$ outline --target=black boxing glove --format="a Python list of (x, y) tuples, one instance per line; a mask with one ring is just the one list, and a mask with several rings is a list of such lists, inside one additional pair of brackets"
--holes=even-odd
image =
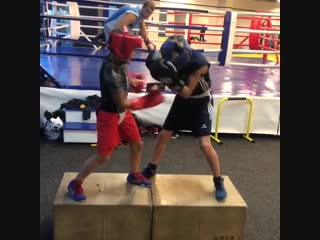
[(146, 67), (150, 70), (151, 65), (155, 62), (161, 59), (161, 55), (159, 51), (153, 51), (149, 53), (146, 59)]
[(160, 82), (166, 85), (173, 90), (178, 92), (182, 90), (183, 86), (185, 85), (183, 81), (179, 78), (178, 72), (176, 68), (172, 63), (173, 62), (162, 59), (161, 59), (154, 62), (153, 63), (150, 68), (150, 72), (153, 77)]
[(151, 74), (153, 78), (169, 86), (173, 83), (174, 80), (177, 76), (177, 70), (174, 65), (170, 62), (160, 58), (161, 59), (158, 59), (151, 64), (149, 68)]

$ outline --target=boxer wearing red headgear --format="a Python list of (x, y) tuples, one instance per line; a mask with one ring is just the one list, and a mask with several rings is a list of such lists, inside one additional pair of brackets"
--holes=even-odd
[(87, 198), (82, 187), (83, 181), (94, 171), (110, 159), (111, 155), (120, 142), (128, 142), (131, 148), (130, 153), (130, 169), (127, 177), (127, 181), (133, 184), (145, 187), (151, 187), (152, 183), (140, 173), (140, 164), (142, 148), (142, 142), (139, 130), (130, 110), (138, 110), (153, 107), (161, 103), (164, 99), (163, 95), (158, 91), (154, 91), (138, 98), (128, 99), (128, 63), (133, 52), (137, 47), (141, 47), (141, 37), (135, 36), (128, 33), (116, 31), (112, 33), (110, 45), (111, 54), (108, 54), (103, 61), (100, 70), (99, 76), (100, 80), (101, 102), (99, 107), (96, 112), (97, 118), (97, 154), (87, 160), (75, 178), (68, 184), (68, 191), (71, 198), (76, 201), (83, 201)]
[(118, 57), (123, 60), (128, 61), (131, 57), (132, 53), (138, 48), (142, 48), (142, 39), (140, 36), (129, 34), (131, 33), (125, 32), (121, 32), (117, 30), (110, 32), (110, 40), (109, 49)]

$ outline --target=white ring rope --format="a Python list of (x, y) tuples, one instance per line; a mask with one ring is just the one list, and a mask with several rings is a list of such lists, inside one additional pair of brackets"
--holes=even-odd
[[(100, 20), (106, 21), (105, 20), (109, 18), (96, 16), (95, 19)], [(82, 15), (80, 16), (85, 17), (89, 19), (93, 17), (92, 16)]]
[(259, 16), (269, 16), (280, 17), (280, 14), (278, 13), (270, 13), (258, 12), (260, 13), (254, 12), (240, 12), (234, 11), (239, 15), (244, 15)]
[[(219, 10), (210, 10), (202, 8), (193, 9), (185, 8), (177, 8), (179, 12), (184, 12), (191, 13), (189, 12), (202, 13), (200, 12), (207, 13), (218, 13), (225, 14), (225, 11)], [(133, 3), (129, 3), (123, 2), (119, 3), (107, 1), (97, 0), (85, 0), (86, 2), (99, 3), (110, 5), (117, 5), (120, 7), (124, 5), (138, 5)], [(163, 7), (157, 6), (158, 9), (163, 10), (170, 10), (170, 8), (168, 7)], [(171, 6), (171, 11), (175, 11), (176, 10), (172, 10), (173, 6), (172, 8)]]
[[(78, 21), (85, 20), (90, 20), (100, 22), (104, 22), (105, 19), (109, 19), (108, 18), (102, 17), (82, 16), (79, 16), (79, 17), (67, 15), (45, 14), (40, 14), (41, 17), (44, 17), (56, 19), (62, 19)], [(146, 24), (150, 26), (160, 26), (170, 28), (192, 29), (194, 29), (198, 30), (202, 27), (196, 26), (180, 25), (170, 24), (166, 21), (146, 21)], [(207, 27), (207, 30), (214, 31), (222, 31), (225, 29), (222, 27)], [(270, 31), (266, 31), (269, 32), (270, 34)]]
[(104, 27), (102, 26), (98, 26), (84, 25), (80, 25), (81, 27), (86, 28), (93, 28), (100, 29), (104, 29)]
[(249, 33), (258, 33), (273, 34), (280, 34), (280, 30), (260, 30), (246, 29), (236, 28), (235, 30), (236, 32)]
[(233, 48), (232, 53), (240, 53), (255, 54), (280, 54), (280, 51), (278, 50), (254, 50), (238, 49), (234, 49)]
[[(94, 6), (78, 5), (79, 8), (87, 9), (91, 9), (106, 10), (118, 10), (118, 8), (112, 8), (106, 7)], [(68, 6), (69, 5), (60, 3), (54, 2), (49, 2), (47, 3), (53, 6), (68, 7)]]
[(214, 53), (212, 52), (218, 53), (222, 52), (222, 49), (203, 49), (204, 52), (209, 52), (207, 53), (211, 52)]
[(103, 7), (99, 7), (89, 6), (85, 6), (81, 5), (83, 6), (79, 6), (79, 8), (91, 9), (106, 10), (111, 10), (115, 11), (119, 9), (117, 8)]
[(52, 27), (42, 28), (40, 28), (40, 31), (45, 31), (55, 29), (62, 29), (70, 27), (70, 25), (68, 24), (64, 24), (64, 25)]
[(68, 7), (68, 5), (66, 4), (55, 2), (51, 2), (47, 1), (45, 2), (49, 5), (63, 7)]

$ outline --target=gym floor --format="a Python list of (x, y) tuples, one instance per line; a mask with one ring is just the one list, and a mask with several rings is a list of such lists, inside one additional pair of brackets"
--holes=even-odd
[[(250, 135), (256, 143), (250, 143), (237, 134), (223, 134), (219, 135), (224, 144), (220, 145), (211, 141), (219, 156), (223, 175), (227, 175), (231, 180), (247, 204), (248, 210), (247, 228), (245, 236), (245, 240), (280, 240), (280, 136)], [(53, 240), (52, 207), (56, 192), (62, 179), (64, 172), (77, 172), (87, 158), (95, 153), (95, 148), (87, 144), (64, 144), (57, 142), (48, 143), (40, 139), (40, 239), (47, 240)], [(196, 139), (184, 132), (179, 139), (172, 139), (158, 168), (158, 174), (192, 174), (207, 175), (211, 174), (207, 163), (198, 146)], [(119, 147), (112, 156), (111, 160), (96, 172), (128, 173), (129, 165), (129, 147)], [(146, 134), (144, 138), (144, 145), (141, 165), (142, 169), (151, 158), (152, 149), (156, 136)]]

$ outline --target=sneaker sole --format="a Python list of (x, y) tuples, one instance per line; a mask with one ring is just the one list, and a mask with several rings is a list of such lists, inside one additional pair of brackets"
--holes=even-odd
[(73, 193), (69, 192), (69, 196), (73, 201), (78, 202), (85, 202), (87, 199), (78, 200), (74, 199), (72, 194)]
[(83, 202), (87, 200), (87, 198), (86, 198), (82, 200), (75, 200), (73, 197), (73, 195), (72, 190), (68, 189), (68, 194), (70, 198), (74, 201), (79, 202)]
[(227, 195), (227, 194), (223, 197), (218, 197), (215, 195), (216, 200), (219, 201), (224, 201), (226, 199)]
[(138, 186), (150, 188), (152, 185), (146, 185), (142, 183), (138, 183), (130, 180), (126, 180), (130, 183)]

